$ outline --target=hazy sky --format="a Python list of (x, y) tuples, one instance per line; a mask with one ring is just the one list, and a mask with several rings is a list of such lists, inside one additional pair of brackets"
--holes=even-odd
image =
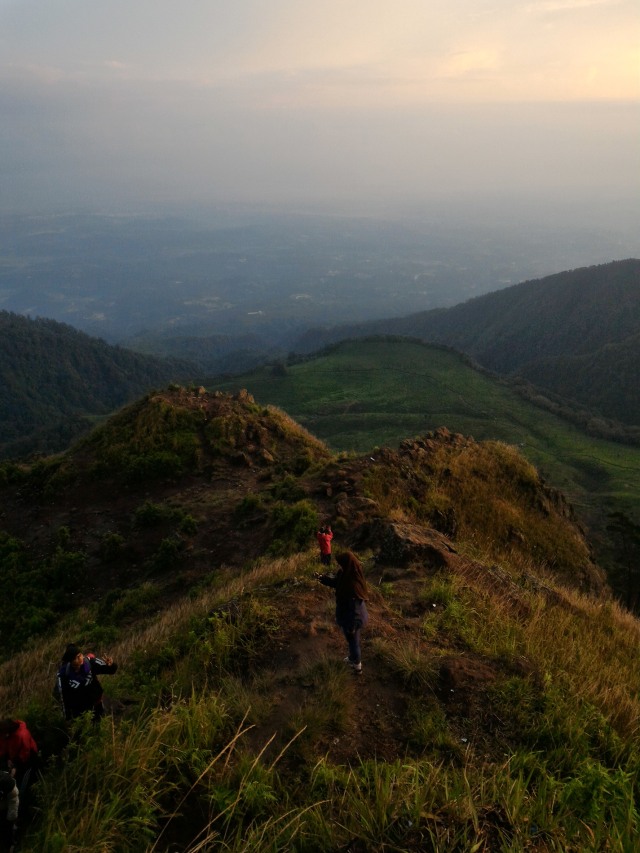
[(0, 211), (71, 206), (141, 209), (153, 204), (232, 201), (305, 204), (325, 202), (364, 208), (369, 203), (509, 195), (537, 198), (542, 204), (560, 199), (606, 205), (640, 197), (640, 4), (633, 0), (256, 0), (0, 0)]

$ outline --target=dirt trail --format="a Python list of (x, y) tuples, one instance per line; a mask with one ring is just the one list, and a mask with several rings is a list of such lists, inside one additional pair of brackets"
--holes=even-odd
[[(486, 688), (496, 680), (498, 673), (490, 664), (462, 651), (444, 654), (442, 649), (420, 638), (418, 626), (425, 608), (416, 606), (416, 594), (420, 585), (420, 578), (402, 580), (395, 587), (392, 608), (373, 586), (368, 606), (371, 620), (362, 637), (363, 674), (355, 675), (344, 661), (348, 649), (341, 630), (334, 622), (333, 592), (307, 579), (282, 590), (278, 602), (286, 625), (265, 651), (264, 668), (260, 678), (267, 681), (270, 710), (250, 734), (253, 746), (262, 746), (275, 734), (274, 741), (268, 752), (274, 755), (296, 734), (291, 725), (292, 717), (311, 728), (317, 718), (324, 718), (324, 725), (318, 725), (318, 732), (305, 735), (313, 740), (313, 753), (326, 755), (331, 762), (346, 764), (376, 758), (388, 761), (420, 752), (420, 747), (411, 738), (411, 715), (416, 699), (443, 708), (452, 735), (465, 750), (474, 731), (476, 744), (483, 752), (487, 749), (485, 739), (477, 734), (486, 710)], [(408, 643), (422, 654), (432, 670), (431, 683), (413, 684), (389, 660), (388, 649), (401, 651)], [(331, 714), (335, 705), (338, 715), (332, 725)]]

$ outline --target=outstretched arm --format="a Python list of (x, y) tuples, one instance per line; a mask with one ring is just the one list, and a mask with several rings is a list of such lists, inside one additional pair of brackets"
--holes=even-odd
[(105, 674), (113, 674), (117, 671), (118, 665), (114, 663), (112, 658), (106, 655), (105, 658), (94, 658), (91, 663), (92, 664), (92, 668), (95, 672)]
[(340, 572), (335, 575), (314, 573), (314, 577), (322, 584), (332, 588), (336, 588)]

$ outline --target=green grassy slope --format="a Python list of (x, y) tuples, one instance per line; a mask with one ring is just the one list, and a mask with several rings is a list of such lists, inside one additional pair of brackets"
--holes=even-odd
[[(441, 851), (619, 853), (635, 852), (640, 824), (640, 622), (602, 591), (585, 539), (561, 500), (517, 451), (501, 442), (479, 443), (445, 431), (360, 455), (334, 455), (282, 412), (239, 393), (236, 397), (174, 387), (129, 406), (65, 454), (29, 464), (0, 466), (0, 596), (6, 616), (0, 640), (25, 631), (11, 654), (0, 644), (0, 715), (24, 718), (42, 750), (42, 775), (32, 789), (34, 809), (23, 811), (19, 840), (21, 853), (200, 853), (223, 850), (233, 853), (437, 853)], [(335, 596), (313, 576), (320, 566), (314, 533), (325, 518), (335, 530), (334, 553), (354, 548), (364, 565), (370, 621), (363, 635), (363, 673), (357, 677), (343, 662), (346, 641), (334, 622)], [(60, 656), (68, 641), (117, 661), (118, 671), (104, 680), (108, 717), (97, 728), (84, 719), (65, 726), (50, 691)]]
[(563, 272), (533, 281), (528, 281), (472, 299), (450, 308), (431, 310), (403, 317), (308, 331), (294, 346), (296, 352), (313, 352), (332, 342), (374, 335), (401, 335), (448, 346), (467, 354), (488, 369), (507, 375), (527, 376), (538, 385), (569, 399), (603, 417), (616, 419), (629, 426), (637, 425), (640, 414), (638, 403), (638, 336), (640, 332), (640, 260), (630, 259)]
[(395, 444), (402, 439), (443, 426), (480, 440), (495, 439), (519, 446), (522, 452), (555, 486), (563, 490), (585, 520), (596, 524), (607, 512), (620, 509), (628, 513), (640, 504), (640, 449), (589, 437), (563, 420), (525, 400), (503, 383), (471, 367), (464, 358), (451, 352), (411, 341), (377, 339), (345, 342), (312, 359), (288, 367), (286, 373), (267, 368), (215, 385), (224, 391), (245, 386), (260, 402), (278, 405), (335, 450), (366, 452), (381, 444)]

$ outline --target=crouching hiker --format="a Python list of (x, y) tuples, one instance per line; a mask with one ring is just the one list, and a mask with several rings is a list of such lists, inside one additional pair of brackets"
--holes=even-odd
[(0, 721), (0, 769), (5, 770), (11, 774), (15, 780), (22, 795), (32, 780), (32, 775), (38, 765), (38, 747), (25, 722), (17, 719), (7, 718)]
[(336, 601), (336, 622), (342, 629), (348, 644), (349, 653), (345, 661), (351, 665), (355, 674), (362, 674), (360, 638), (361, 629), (365, 627), (368, 621), (368, 614), (366, 606), (367, 588), (361, 563), (352, 552), (348, 551), (336, 556), (335, 561), (339, 567), (335, 575), (319, 574), (314, 575), (322, 584), (334, 588)]
[(93, 722), (98, 722), (105, 712), (103, 702), (103, 690), (97, 674), (112, 674), (116, 672), (117, 666), (111, 657), (99, 658), (92, 654), (84, 655), (76, 644), (68, 644), (62, 659), (62, 665), (58, 672), (54, 693), (61, 703), (65, 719), (71, 720), (88, 711), (92, 712)]
[[(12, 777), (18, 790), (19, 802), (19, 811), (13, 830), (13, 845), (17, 843), (15, 839), (28, 824), (31, 820), (33, 808), (33, 799), (31, 788), (36, 779), (39, 768), (39, 760), (38, 747), (25, 722), (19, 719), (8, 718), (0, 720), (0, 770), (5, 771)], [(1, 850), (6, 849), (0, 845)]]
[(4, 771), (0, 771), (0, 851), (11, 853), (15, 849), (19, 803), (19, 792), (12, 775)]

